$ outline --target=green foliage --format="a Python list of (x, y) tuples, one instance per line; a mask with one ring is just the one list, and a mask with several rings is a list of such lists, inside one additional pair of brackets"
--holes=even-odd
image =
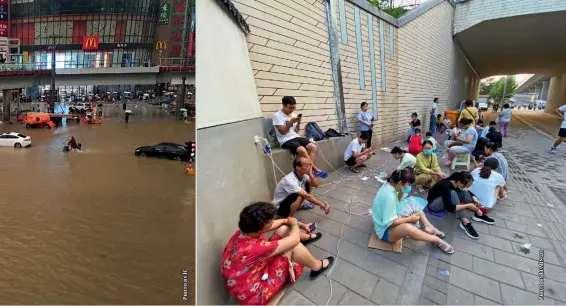
[(518, 87), (518, 84), (515, 76), (509, 76), (508, 81), (507, 88), (505, 92), (505, 96), (503, 98), (503, 94), (505, 85), (505, 78), (501, 78), (495, 83), (491, 89), (490, 94), (490, 98), (494, 99), (497, 104), (502, 100), (511, 98), (515, 93)]
[(392, 2), (388, 0), (368, 0), (368, 2), (377, 7), (384, 12), (395, 18), (399, 18), (408, 11), (407, 9), (400, 7), (392, 7)]
[(490, 95), (492, 89), (495, 83), (493, 80), (487, 79), (489, 80), (483, 81), (480, 84), (480, 90), (479, 94), (482, 95)]

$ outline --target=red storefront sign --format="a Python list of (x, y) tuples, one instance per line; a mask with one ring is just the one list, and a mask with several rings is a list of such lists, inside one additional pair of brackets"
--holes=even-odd
[(84, 36), (83, 38), (82, 49), (85, 50), (96, 50), (98, 49), (99, 41), (99, 36)]
[(8, 22), (6, 21), (0, 21), (0, 36), (3, 37), (7, 37), (9, 36), (8, 29)]

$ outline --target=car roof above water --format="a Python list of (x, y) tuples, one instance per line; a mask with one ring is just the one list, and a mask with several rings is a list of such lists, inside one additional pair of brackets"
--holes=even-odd
[(7, 133), (3, 133), (2, 135), (11, 135), (21, 137), (23, 138), (28, 137), (26, 135), (21, 133), (15, 132), (11, 132)]

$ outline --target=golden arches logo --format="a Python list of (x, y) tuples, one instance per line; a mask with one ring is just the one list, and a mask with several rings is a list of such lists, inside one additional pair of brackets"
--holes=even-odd
[(158, 41), (156, 44), (156, 50), (163, 50), (167, 48), (167, 43), (164, 41)]
[(87, 39), (87, 40), (85, 44), (85, 47), (90, 48), (95, 48), (97, 47), (97, 43), (95, 38), (91, 38)]

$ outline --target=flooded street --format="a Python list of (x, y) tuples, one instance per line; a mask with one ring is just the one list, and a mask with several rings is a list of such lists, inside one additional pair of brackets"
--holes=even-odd
[[(195, 178), (184, 173), (186, 163), (134, 156), (134, 148), (165, 142), (181, 143), (195, 139), (194, 124), (171, 120), (169, 116), (142, 120), (133, 115), (128, 126), (120, 119), (107, 119), (100, 125), (69, 124), (52, 130), (27, 129), (21, 124), (0, 124), (0, 132), (21, 132), (32, 137), (32, 147), (22, 149), (0, 148), (0, 184), (1, 188), (0, 217), (0, 304), (184, 304), (195, 300), (189, 295), (189, 301), (183, 301), (183, 268), (189, 269), (189, 288), (193, 288), (194, 264), (194, 191)], [(62, 149), (72, 135), (83, 145), (83, 153), (63, 153)]]

